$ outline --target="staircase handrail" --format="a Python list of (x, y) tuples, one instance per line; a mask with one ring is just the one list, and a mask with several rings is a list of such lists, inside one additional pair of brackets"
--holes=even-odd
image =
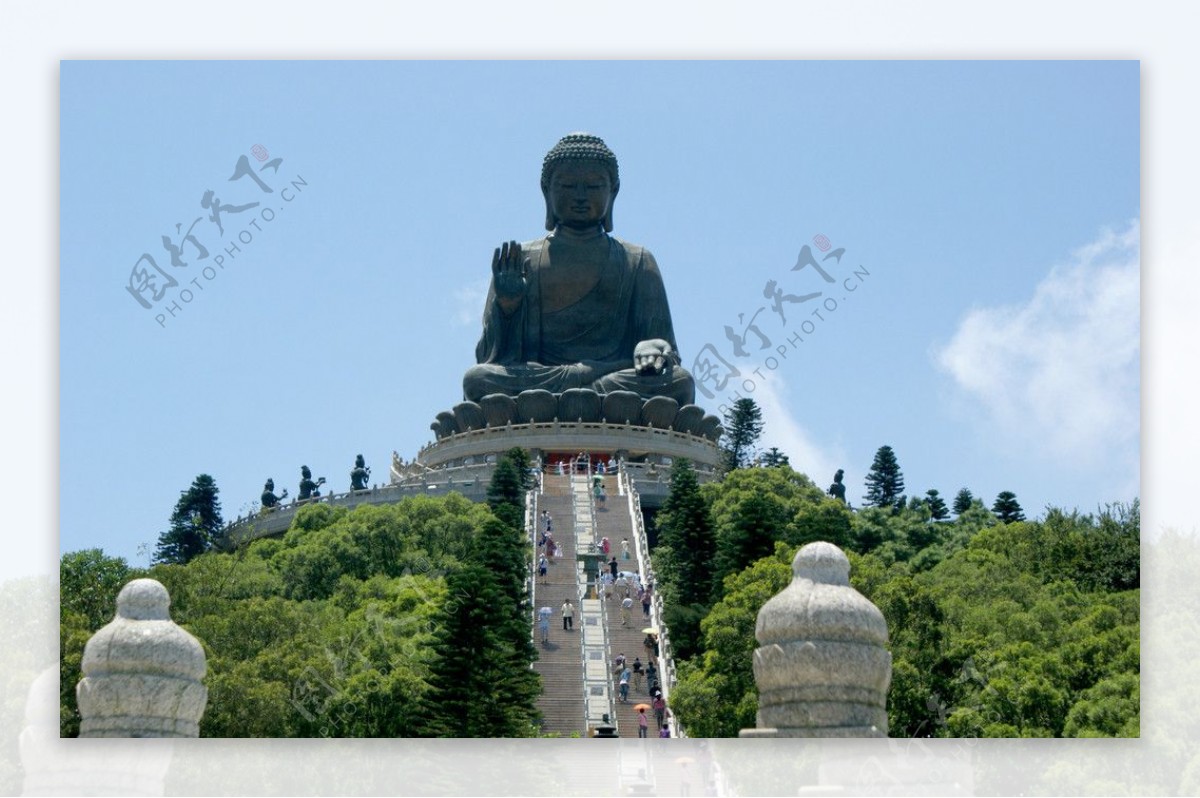
[[(647, 576), (653, 572), (639, 494), (633, 484), (622, 460), (618, 465), (618, 477), (620, 488), (627, 497), (629, 511), (634, 532), (635, 545), (640, 573)], [(660, 681), (663, 698), (669, 705), (670, 687), (676, 682), (676, 666), (671, 651), (668, 631), (664, 621), (664, 611), (661, 593), (655, 588), (651, 605), (651, 626), (658, 628), (660, 672)], [(687, 737), (678, 725), (672, 712), (667, 720), (673, 737)]]

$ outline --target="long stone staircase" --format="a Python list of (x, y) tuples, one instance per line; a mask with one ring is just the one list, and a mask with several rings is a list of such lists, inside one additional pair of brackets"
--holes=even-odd
[[(630, 588), (633, 601), (628, 624), (622, 623), (621, 601), (625, 592), (618, 587), (609, 601), (596, 592), (576, 554), (591, 552), (603, 537), (608, 537), (620, 571), (633, 571), (644, 579), (650, 571), (649, 555), (639, 529), (640, 514), (614, 474), (602, 477), (608, 499), (598, 506), (591, 498), (591, 475), (545, 475), (541, 492), (536, 498), (536, 512), (549, 511), (553, 521), (553, 536), (562, 554), (552, 559), (545, 585), (535, 580), (534, 608), (549, 606), (552, 611), (549, 643), (542, 643), (535, 623), (534, 636), (541, 655), (534, 667), (543, 677), (543, 693), (538, 704), (543, 716), (543, 732), (563, 735), (584, 734), (607, 712), (622, 738), (637, 738), (639, 725), (636, 704), (651, 702), (646, 678), (631, 684), (627, 703), (620, 702), (612, 662), (617, 653), (623, 653), (631, 664), (636, 656), (647, 667), (654, 653), (643, 646), (646, 626), (657, 625), (662, 606), (656, 601), (651, 619), (646, 619), (635, 588)], [(575, 631), (563, 631), (560, 608), (567, 597), (576, 605)], [(649, 738), (658, 736), (653, 710), (647, 710)], [(665, 660), (654, 659), (661, 679), (666, 680)], [(624, 559), (621, 540), (629, 539), (630, 558)], [(679, 732), (672, 722), (672, 737)]]
[[(546, 606), (551, 608), (549, 643), (541, 643), (537, 623), (534, 627), (534, 639), (540, 657), (533, 667), (542, 676), (543, 691), (538, 703), (543, 716), (542, 732), (567, 736), (586, 733), (586, 710), (580, 636), (582, 632), (581, 604), (577, 582), (575, 518), (569, 476), (548, 476), (544, 477), (543, 492), (537, 498), (537, 516), (545, 509), (552, 517), (554, 539), (561, 548), (561, 556), (551, 558), (545, 585), (535, 578), (534, 595), (534, 609)], [(565, 599), (570, 599), (575, 607), (574, 631), (563, 631), (561, 607)], [(536, 521), (540, 536), (541, 520)]]

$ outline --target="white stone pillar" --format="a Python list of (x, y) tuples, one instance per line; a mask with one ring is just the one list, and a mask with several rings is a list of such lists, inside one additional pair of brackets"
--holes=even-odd
[(136, 579), (127, 584), (118, 594), (116, 618), (87, 641), (82, 662), (83, 677), (76, 688), (81, 720), (80, 737), (197, 737), (207, 698), (207, 688), (201, 683), (207, 669), (204, 650), (197, 639), (171, 621), (169, 614), (170, 597), (163, 585), (152, 579)]
[(891, 656), (886, 647), (888, 640), (887, 625), (879, 609), (849, 585), (849, 561), (839, 548), (827, 542), (815, 542), (802, 547), (793, 560), (793, 582), (764, 605), (757, 618), (756, 637), (760, 647), (755, 651), (753, 666), (760, 701), (755, 730), (742, 730), (741, 737), (887, 737), (886, 696), (891, 677)]

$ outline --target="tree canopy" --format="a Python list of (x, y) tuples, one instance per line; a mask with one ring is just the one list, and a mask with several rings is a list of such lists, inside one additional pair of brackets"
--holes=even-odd
[[(1140, 519), (1138, 505), (1111, 505), (1095, 516), (1051, 509), (1044, 520), (1003, 522), (977, 502), (969, 503), (955, 520), (932, 524), (925, 500), (913, 500), (898, 512), (885, 505), (847, 514), (852, 584), (879, 607), (888, 623), (894, 670), (887, 704), (891, 736), (1134, 736), (1138, 735)], [(796, 519), (804, 514), (803, 506), (775, 537), (774, 550), (726, 576), (712, 597), (711, 608), (700, 621), (700, 650), (680, 663), (680, 679), (671, 700), (681, 722), (694, 736), (731, 736), (753, 725), (757, 699), (749, 664), (755, 647), (754, 621), (761, 606), (791, 580), (789, 564), (797, 548)], [(703, 488), (711, 498), (718, 541), (741, 520), (736, 510), (754, 505), (744, 491), (721, 484)]]
[[(472, 661), (496, 693), (473, 693), (481, 703), (468, 714), (469, 730), (488, 736), (534, 736), (538, 678), (529, 666), (533, 650), (528, 612), (522, 612), (524, 543), (520, 530), (504, 524), (489, 508), (453, 493), (441, 498), (417, 496), (392, 505), (364, 505), (351, 510), (318, 503), (300, 508), (289, 530), (281, 537), (256, 540), (232, 553), (209, 551), (184, 564), (159, 564), (143, 572), (97, 551), (66, 553), (60, 563), (64, 581), (62, 628), (62, 733), (67, 737), (79, 732), (74, 696), (83, 646), (89, 636), (112, 617), (116, 592), (131, 578), (145, 575), (160, 580), (172, 595), (172, 618), (204, 643), (208, 661), (209, 704), (201, 723), (202, 737), (381, 737), (434, 736), (467, 733), (449, 714), (464, 686), (452, 669)], [(463, 653), (475, 641), (488, 667)]]

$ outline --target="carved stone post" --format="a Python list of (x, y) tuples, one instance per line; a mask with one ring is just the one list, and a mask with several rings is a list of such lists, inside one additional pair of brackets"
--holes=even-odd
[(793, 560), (793, 582), (764, 605), (757, 618), (756, 637), (760, 647), (755, 651), (753, 665), (759, 696), (759, 707), (755, 729), (741, 731), (741, 737), (887, 737), (886, 696), (891, 677), (891, 656), (887, 649), (888, 635), (885, 621), (879, 609), (849, 585), (849, 561), (839, 548), (825, 541), (805, 545)]
[(198, 640), (169, 619), (169, 596), (163, 585), (152, 579), (136, 579), (127, 584), (118, 594), (116, 618), (88, 640), (82, 661), (83, 677), (76, 688), (81, 720), (80, 737), (197, 737), (207, 698), (207, 688), (201, 683), (206, 671), (206, 657)]

